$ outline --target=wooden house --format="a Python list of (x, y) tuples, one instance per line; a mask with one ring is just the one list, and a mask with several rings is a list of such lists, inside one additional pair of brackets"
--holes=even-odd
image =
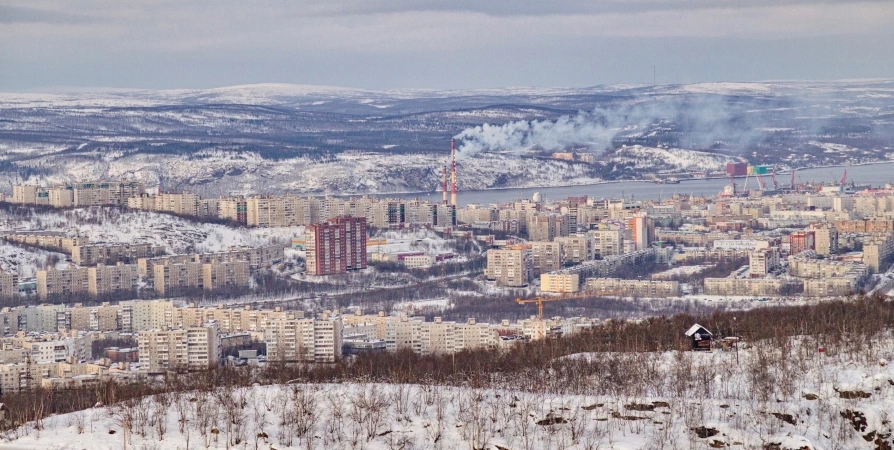
[(690, 338), (693, 351), (711, 351), (714, 338), (712, 333), (705, 328), (698, 324), (695, 324), (684, 333), (689, 338)]

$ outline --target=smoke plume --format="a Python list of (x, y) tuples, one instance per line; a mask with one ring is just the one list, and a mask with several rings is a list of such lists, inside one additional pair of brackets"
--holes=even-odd
[(760, 114), (749, 114), (733, 101), (715, 96), (641, 98), (629, 103), (609, 108), (597, 108), (591, 111), (581, 111), (574, 115), (565, 115), (552, 120), (522, 120), (499, 125), (485, 124), (467, 129), (455, 136), (459, 143), (458, 157), (469, 157), (482, 152), (496, 152), (521, 153), (531, 150), (539, 150), (547, 152), (559, 151), (573, 147), (585, 147), (589, 152), (600, 153), (612, 148), (612, 142), (617, 136), (632, 137), (645, 136), (657, 130), (674, 130), (675, 137), (681, 144), (690, 148), (709, 147), (716, 141), (720, 140), (745, 146), (755, 143), (761, 136), (757, 130), (769, 124), (770, 118)]

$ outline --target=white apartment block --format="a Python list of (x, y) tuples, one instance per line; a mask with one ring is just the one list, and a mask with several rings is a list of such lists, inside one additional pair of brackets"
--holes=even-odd
[(621, 229), (615, 230), (607, 229), (605, 230), (593, 230), (586, 232), (591, 238), (594, 256), (606, 257), (619, 255), (623, 253), (623, 233)]
[(807, 279), (803, 281), (804, 290), (803, 295), (809, 297), (819, 297), (842, 296), (846, 296), (855, 292), (857, 285), (857, 279), (854, 277), (826, 277), (814, 279)]
[(135, 264), (128, 264), (118, 263), (117, 265), (107, 266), (100, 264), (95, 267), (88, 268), (88, 293), (94, 296), (122, 291), (129, 291), (134, 289), (138, 278), (137, 267)]
[(750, 276), (753, 278), (758, 278), (766, 276), (773, 271), (779, 268), (781, 264), (779, 253), (775, 248), (763, 248), (761, 249), (754, 250), (749, 253), (749, 262)]
[(585, 291), (590, 292), (596, 295), (600, 294), (618, 296), (633, 296), (651, 298), (677, 297), (681, 295), (680, 282), (672, 281), (632, 280), (613, 278), (587, 278), (585, 284)]
[(789, 257), (788, 271), (790, 275), (805, 278), (826, 278), (849, 277), (856, 279), (861, 279), (870, 273), (868, 267), (862, 264), (822, 259), (815, 259), (816, 254), (812, 251), (807, 251)]
[(60, 234), (26, 233), (17, 233), (15, 234), (9, 234), (3, 237), (9, 241), (39, 247), (50, 250), (60, 251), (66, 253), (71, 253), (74, 246), (83, 245), (87, 244), (87, 239), (82, 237), (71, 237)]
[(542, 273), (540, 277), (541, 284), (540, 291), (547, 293), (572, 293), (580, 291), (580, 274), (550, 273)]
[(481, 348), (492, 348), (500, 345), (500, 338), (498, 329), (486, 323), (477, 323), (473, 318), (464, 323), (444, 321), (438, 316), (431, 322), (427, 322), (420, 318), (399, 317), (390, 317), (386, 324), (386, 347), (387, 351), (409, 350), (416, 353), (429, 354), (450, 354), (464, 350), (469, 350)]
[(485, 271), (486, 277), (490, 280), (495, 280), (499, 286), (522, 287), (527, 285), (530, 279), (531, 267), (530, 250), (524, 249), (501, 249), (487, 251), (487, 267)]
[(16, 274), (7, 272), (0, 271), (0, 298), (7, 298), (16, 296), (19, 294), (18, 287), (18, 277)]
[(39, 298), (45, 299), (53, 295), (67, 296), (73, 294), (84, 293), (88, 293), (88, 268), (70, 268), (59, 270), (50, 267), (48, 270), (38, 270), (36, 274), (37, 292)]
[(264, 338), (267, 345), (267, 351), (268, 361), (288, 363), (297, 362), (334, 362), (342, 356), (342, 343), (343, 323), (339, 316), (331, 317), (324, 313), (319, 319), (303, 318), (286, 318), (271, 320), (264, 329)]
[(705, 293), (710, 295), (751, 296), (779, 295), (785, 286), (785, 283), (780, 279), (756, 278), (743, 279), (735, 278), (705, 278), (704, 283)]
[(71, 253), (72, 262), (78, 265), (85, 266), (89, 266), (99, 264), (114, 264), (120, 262), (131, 262), (135, 263), (139, 258), (145, 258), (158, 255), (165, 250), (161, 247), (157, 247), (147, 243), (127, 244), (115, 244), (99, 243), (91, 244), (83, 243), (78, 245), (72, 246)]
[(877, 233), (863, 240), (863, 262), (873, 273), (877, 273), (888, 268), (890, 257), (894, 254), (894, 232), (887, 232), (883, 233)]
[(531, 242), (531, 258), (532, 276), (539, 276), (544, 273), (555, 271), (561, 269), (564, 263), (562, 243), (555, 241), (551, 242), (541, 241)]
[(221, 354), (219, 325), (213, 322), (198, 327), (191, 327), (184, 329), (169, 329), (149, 330), (138, 332), (139, 361), (141, 366), (150, 373), (162, 373), (169, 370), (200, 370), (218, 364)]
[(563, 249), (563, 260), (578, 263), (594, 259), (594, 247), (591, 240), (591, 235), (586, 233), (579, 233), (561, 237), (556, 237), (554, 241), (561, 242)]

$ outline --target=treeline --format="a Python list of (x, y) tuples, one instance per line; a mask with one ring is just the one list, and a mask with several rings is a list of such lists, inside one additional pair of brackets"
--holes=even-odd
[[(511, 389), (531, 392), (564, 393), (598, 392), (602, 393), (643, 392), (662, 374), (647, 355), (668, 350), (683, 356), (691, 344), (683, 334), (694, 322), (703, 325), (718, 337), (739, 336), (765, 358), (745, 368), (763, 373), (779, 363), (777, 354), (800, 353), (799, 358), (816, 358), (820, 346), (825, 357), (853, 357), (878, 358), (880, 338), (886, 336), (894, 324), (894, 304), (879, 296), (861, 296), (848, 301), (838, 301), (809, 305), (763, 308), (746, 311), (723, 311), (704, 315), (682, 314), (633, 322), (611, 321), (574, 335), (519, 344), (508, 350), (489, 349), (464, 351), (451, 355), (419, 355), (406, 350), (393, 353), (368, 354), (330, 364), (289, 365), (273, 362), (262, 368), (216, 367), (205, 371), (171, 374), (161, 383), (121, 384), (105, 381), (93, 385), (64, 390), (37, 388), (22, 392), (3, 392), (2, 401), (8, 409), (2, 428), (7, 429), (52, 415), (90, 408), (98, 404), (110, 404), (153, 394), (205, 390), (229, 386), (250, 386), (254, 384), (373, 382)], [(589, 353), (593, 358), (569, 357)], [(692, 375), (681, 373), (683, 379)]]

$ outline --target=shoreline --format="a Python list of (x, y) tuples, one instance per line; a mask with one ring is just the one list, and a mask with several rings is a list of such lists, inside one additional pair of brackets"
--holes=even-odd
[[(495, 192), (528, 189), (545, 189), (590, 186), (600, 186), (610, 184), (633, 184), (637, 183), (658, 184), (651, 180), (639, 179), (637, 180), (607, 180), (577, 183), (569, 183), (549, 185), (503, 187), (487, 188), (468, 190), (459, 192)], [(302, 195), (346, 197), (367, 196), (385, 197), (392, 195), (408, 196), (416, 194), (422, 196), (441, 194), (437, 189), (433, 191), (402, 191), (380, 192), (365, 192), (336, 194), (314, 193), (306, 193)], [(777, 172), (776, 175), (789, 175), (792, 170), (796, 171), (831, 168), (842, 168), (890, 164), (894, 164), (894, 160), (879, 161), (845, 164), (822, 165), (797, 167), (785, 172)], [(712, 177), (679, 179), (679, 184), (696, 181), (728, 179), (728, 176), (710, 176)], [(748, 176), (736, 176), (737, 180)], [(892, 182), (894, 182), (894, 175), (892, 175)]]

